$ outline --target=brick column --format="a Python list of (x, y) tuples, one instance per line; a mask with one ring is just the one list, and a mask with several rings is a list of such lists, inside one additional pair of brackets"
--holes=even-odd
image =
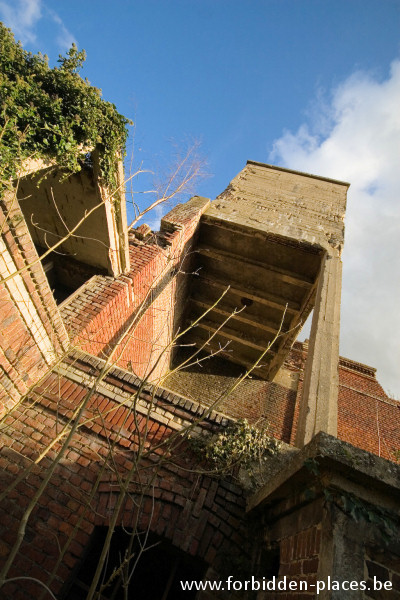
[(26, 393), (30, 386), (41, 378), (60, 355), (68, 348), (69, 340), (57, 306), (33, 243), (14, 191), (5, 191), (0, 198), (0, 364), (0, 417), (11, 409), (19, 400), (21, 395)]
[(317, 290), (311, 330), (308, 354), (305, 368), (303, 388), (296, 439), (296, 445), (301, 448), (306, 444), (320, 431), (337, 436), (338, 377), (340, 320), (340, 306), (342, 267), (339, 251), (334, 249), (331, 253), (326, 254), (321, 269)]

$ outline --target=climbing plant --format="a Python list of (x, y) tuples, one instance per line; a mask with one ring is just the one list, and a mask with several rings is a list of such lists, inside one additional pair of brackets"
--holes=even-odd
[(234, 468), (239, 466), (249, 469), (250, 465), (255, 461), (259, 461), (276, 452), (279, 448), (279, 442), (270, 436), (266, 429), (260, 429), (248, 423), (247, 419), (239, 419), (229, 425), (220, 433), (215, 437), (206, 440), (197, 438), (194, 442), (195, 449), (199, 451), (201, 454), (215, 471), (223, 474), (231, 472)]
[(112, 187), (116, 185), (116, 165), (115, 156), (119, 151), (124, 157), (129, 120), (117, 112), (115, 105), (102, 99), (100, 90), (81, 77), (79, 73), (87, 55), (73, 44), (65, 57), (60, 55), (59, 66), (50, 69), (47, 56), (40, 54), (35, 55), (24, 50), (19, 42), (15, 42), (12, 32), (0, 22), (0, 173), (2, 186), (17, 176), (20, 162), (29, 157), (51, 159), (68, 173), (77, 173), (90, 156), (89, 151), (95, 148), (99, 151), (100, 172), (104, 183)]

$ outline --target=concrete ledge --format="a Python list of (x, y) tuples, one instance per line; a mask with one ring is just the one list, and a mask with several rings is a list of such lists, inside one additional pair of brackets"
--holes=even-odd
[(302, 487), (313, 479), (322, 481), (324, 486), (343, 487), (351, 491), (356, 491), (362, 489), (369, 500), (374, 501), (373, 497), (385, 495), (390, 499), (390, 504), (398, 508), (400, 504), (400, 466), (366, 451), (357, 448), (332, 436), (321, 432), (312, 439), (312, 441), (294, 455), (289, 455), (287, 462), (283, 465), (279, 462), (275, 471), (271, 471), (270, 479), (264, 486), (248, 499), (247, 511), (267, 505), (287, 496), (289, 492)]
[(284, 172), (291, 173), (302, 176), (329, 182), (337, 184), (347, 186), (345, 187), (350, 187), (350, 183), (344, 181), (317, 175), (295, 170), (283, 167), (257, 161), (251, 160), (247, 160), (247, 164), (255, 165), (272, 169)]

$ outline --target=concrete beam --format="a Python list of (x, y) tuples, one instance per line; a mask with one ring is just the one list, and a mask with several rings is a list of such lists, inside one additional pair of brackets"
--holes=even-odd
[[(224, 343), (216, 340), (216, 337), (209, 339), (206, 338), (207, 332), (203, 329), (204, 337), (200, 337), (197, 333), (190, 332), (186, 338), (187, 345), (191, 345), (206, 352), (220, 357), (245, 368), (245, 369), (254, 372), (252, 373), (264, 379), (268, 376), (269, 368), (269, 361), (274, 354), (271, 350), (263, 357), (262, 361), (258, 362), (261, 352), (253, 350), (254, 356), (249, 356), (239, 355), (238, 347), (240, 343), (227, 339)], [(258, 366), (255, 368), (256, 362)]]
[[(356, 492), (367, 501), (372, 502), (398, 512), (400, 493), (400, 466), (334, 437), (320, 432), (304, 448), (283, 454), (280, 461), (274, 454), (265, 465), (265, 484), (250, 497), (247, 502), (247, 512), (261, 507), (274, 506), (277, 499), (285, 499), (303, 486), (309, 487), (312, 477), (321, 478), (326, 488), (329, 481), (334, 481), (339, 489), (338, 480), (342, 478), (342, 486), (346, 491)], [(319, 473), (312, 475), (306, 465), (312, 461), (315, 465)], [(382, 494), (387, 497), (385, 504), (381, 501)]]
[(217, 280), (211, 277), (207, 277), (200, 275), (201, 280), (204, 284), (213, 286), (221, 290), (221, 292), (229, 288), (230, 292), (241, 297), (247, 298), (279, 310), (283, 312), (285, 311), (292, 314), (296, 314), (299, 309), (300, 311), (300, 304), (280, 297), (274, 294), (269, 294), (260, 291), (253, 287), (240, 288), (237, 285), (231, 286), (227, 279), (226, 281)]
[[(242, 323), (256, 328), (262, 330), (275, 334), (277, 333), (277, 326), (272, 323), (261, 322), (247, 317), (245, 312), (235, 313), (223, 308), (219, 305), (214, 307), (212, 311), (226, 318), (230, 317), (230, 319), (238, 321)], [(202, 310), (204, 312), (212, 307), (212, 305), (192, 297), (191, 300), (195, 305), (199, 306)], [(285, 332), (286, 328), (282, 330)]]
[(245, 337), (242, 337), (238, 331), (225, 326), (220, 328), (217, 324), (210, 321), (203, 320), (195, 326), (205, 330), (213, 335), (217, 335), (233, 341), (239, 342), (241, 345), (259, 350), (261, 354), (267, 348), (268, 342), (263, 345), (262, 340), (251, 340)]
[(196, 252), (202, 255), (221, 261), (232, 261), (239, 264), (238, 266), (246, 268), (259, 267), (266, 271), (269, 271), (282, 281), (294, 285), (307, 289), (311, 288), (314, 282), (306, 276), (277, 267), (268, 263), (268, 262), (251, 259), (226, 251), (219, 249), (218, 250), (199, 245), (196, 248)]
[(329, 252), (330, 248), (337, 248), (343, 245), (344, 228), (343, 224), (346, 204), (346, 195), (349, 183), (318, 177), (264, 164), (249, 161), (246, 166), (230, 183), (227, 189), (213, 202), (205, 214), (206, 219), (222, 220), (239, 225), (244, 229), (251, 229), (295, 240), (299, 243), (307, 243), (323, 247)]

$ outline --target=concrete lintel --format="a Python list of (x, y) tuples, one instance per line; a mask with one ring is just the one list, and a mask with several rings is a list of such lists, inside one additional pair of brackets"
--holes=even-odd
[(310, 289), (314, 282), (308, 277), (272, 265), (265, 261), (249, 259), (239, 255), (219, 249), (217, 250), (199, 244), (196, 248), (196, 252), (209, 257), (214, 260), (225, 261), (230, 261), (239, 266), (237, 267), (245, 269), (247, 268), (258, 267), (270, 272), (283, 281), (306, 289)]
[[(248, 512), (267, 505), (286, 496), (288, 490), (298, 489), (302, 483), (309, 483), (312, 475), (306, 464), (313, 464), (320, 474), (321, 478), (327, 474), (329, 480), (335, 488), (341, 485), (340, 480), (346, 480), (362, 486), (368, 493), (387, 497), (398, 506), (400, 497), (400, 466), (380, 457), (351, 445), (321, 431), (311, 442), (294, 454), (290, 453), (285, 464), (277, 461), (276, 470), (272, 468), (268, 476), (268, 482), (248, 499), (247, 508)], [(273, 464), (275, 457), (269, 460)]]

